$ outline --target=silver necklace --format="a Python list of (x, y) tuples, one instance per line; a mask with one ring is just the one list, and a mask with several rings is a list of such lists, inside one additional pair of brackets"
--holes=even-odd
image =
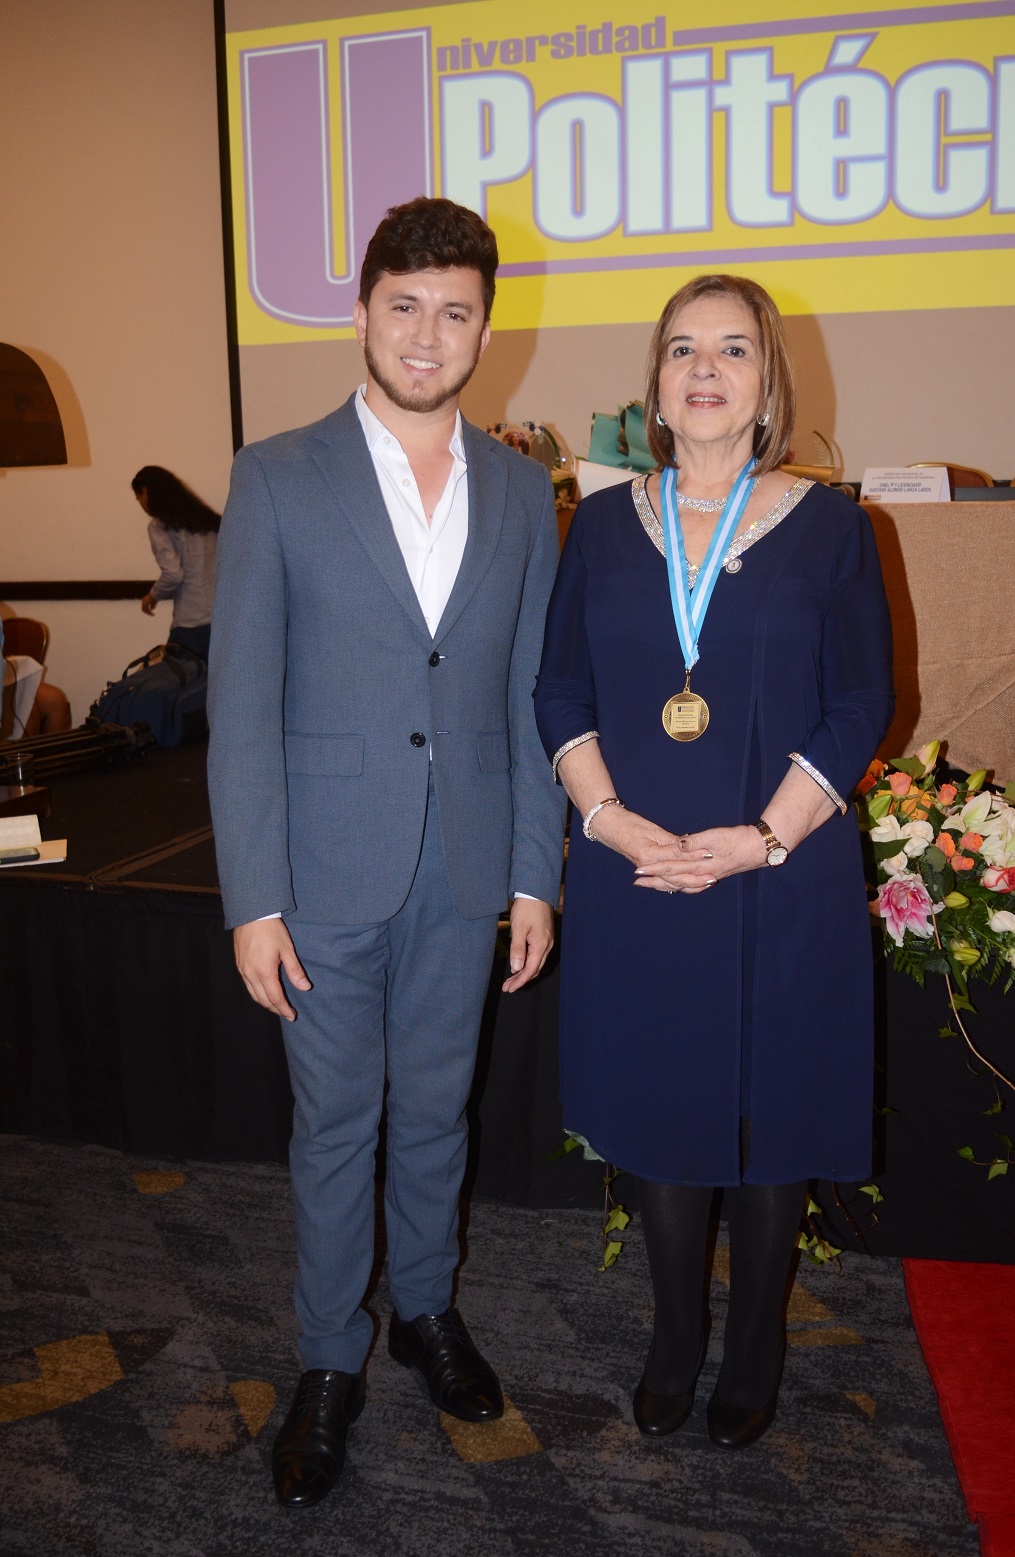
[(677, 502), (693, 511), (705, 513), (717, 513), (722, 511), (728, 498), (708, 499), (697, 499), (681, 493), (678, 488), (676, 492)]

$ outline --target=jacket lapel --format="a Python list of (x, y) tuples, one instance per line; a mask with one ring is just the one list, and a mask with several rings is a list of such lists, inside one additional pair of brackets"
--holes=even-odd
[(352, 396), (345, 404), (319, 424), (314, 449), (314, 458), (329, 484), (343, 515), (413, 624), (429, 642), (431, 636), (417, 598), (390, 521)]
[(507, 481), (505, 462), (497, 458), (490, 439), (463, 419), (462, 423), (467, 469), (469, 502), (468, 535), (461, 567), (434, 637), (435, 643), (439, 643), (454, 625), (472, 598), (491, 564), (499, 542), (506, 507)]

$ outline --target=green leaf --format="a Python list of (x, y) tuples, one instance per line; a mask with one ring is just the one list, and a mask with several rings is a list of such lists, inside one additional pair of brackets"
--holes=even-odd
[(1015, 781), (1009, 781), (1005, 783), (1004, 794), (1004, 799), (1015, 804)]
[(998, 1097), (991, 1106), (983, 1111), (984, 1115), (989, 1116), (999, 1114), (1003, 1112), (1004, 1106), (1002, 1100)]
[(947, 862), (945, 854), (935, 845), (930, 845), (920, 857), (933, 871), (938, 872), (943, 870)]
[(630, 1216), (622, 1206), (616, 1206), (610, 1214), (603, 1229), (605, 1235), (617, 1230), (623, 1231), (627, 1227), (631, 1220)]
[(942, 1038), (951, 1037), (957, 1037), (958, 1033), (954, 1029), (949, 1026), (943, 1026), (938, 1031), (938, 1037)]
[(620, 1241), (610, 1241), (606, 1246), (604, 1253), (602, 1265), (599, 1268), (601, 1272), (605, 1271), (615, 1264), (623, 1248), (623, 1243)]
[(811, 1216), (818, 1216), (823, 1214), (823, 1208), (815, 1201), (809, 1198), (806, 1210), (806, 1215)]
[(877, 1205), (884, 1201), (884, 1197), (878, 1186), (871, 1184), (859, 1186), (860, 1192), (870, 1196), (873, 1204)]
[(907, 758), (892, 758), (887, 762), (890, 767), (906, 773), (911, 777), (919, 779), (924, 775), (925, 765), (917, 756)]
[(974, 1158), (974, 1152), (972, 1146), (966, 1146), (959, 1149), (957, 1155), (971, 1162)]
[(952, 997), (952, 1004), (955, 1009), (968, 1011), (976, 1014), (976, 1008), (965, 995), (960, 992), (955, 992)]
[(999, 1133), (997, 1137), (1004, 1146), (1007, 1151), (1011, 1152), (1013, 1148), (1012, 1140), (1008, 1135)]
[(987, 1174), (988, 1181), (996, 1177), (1006, 1175), (1008, 1170), (1009, 1165), (1007, 1161), (998, 1159), (991, 1163)]

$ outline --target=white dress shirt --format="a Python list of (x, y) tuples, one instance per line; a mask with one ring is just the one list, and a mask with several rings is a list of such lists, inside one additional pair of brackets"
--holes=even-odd
[(449, 446), (453, 462), (448, 481), (428, 523), (411, 465), (397, 438), (384, 425), (365, 402), (365, 386), (360, 386), (355, 405), (375, 470), (388, 516), (430, 633), (434, 636), (460, 569), (468, 534), (468, 480), (460, 413), (456, 414), (455, 428)]
[[(460, 412), (456, 413), (455, 427), (449, 446), (453, 461), (448, 481), (429, 524), (408, 458), (397, 439), (365, 403), (365, 384), (356, 393), (355, 408), (361, 424), (390, 521), (431, 636), (435, 634), (459, 572), (468, 536), (468, 479)], [(516, 892), (515, 897), (531, 899), (531, 894)], [(261, 917), (266, 919), (282, 917), (278, 912)]]

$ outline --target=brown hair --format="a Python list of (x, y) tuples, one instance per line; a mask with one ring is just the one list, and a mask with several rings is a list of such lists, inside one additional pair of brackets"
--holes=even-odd
[(645, 427), (648, 444), (661, 467), (674, 462), (674, 441), (672, 431), (657, 421), (659, 377), (673, 321), (680, 309), (704, 296), (727, 296), (743, 304), (751, 312), (758, 329), (761, 354), (762, 406), (768, 417), (766, 426), (754, 426), (755, 475), (761, 475), (778, 467), (786, 456), (795, 419), (796, 404), (793, 368), (788, 354), (782, 318), (773, 300), (763, 287), (746, 278), (720, 273), (696, 276), (669, 299), (653, 332), (648, 355), (648, 381), (645, 399)]
[(361, 270), (359, 301), (366, 305), (381, 273), (406, 274), (432, 269), (471, 268), (480, 273), (485, 312), (484, 321), (489, 319), (495, 292), (495, 276), (499, 261), (496, 238), (489, 226), (474, 212), (448, 199), (420, 196), (402, 205), (390, 208), (368, 243)]

